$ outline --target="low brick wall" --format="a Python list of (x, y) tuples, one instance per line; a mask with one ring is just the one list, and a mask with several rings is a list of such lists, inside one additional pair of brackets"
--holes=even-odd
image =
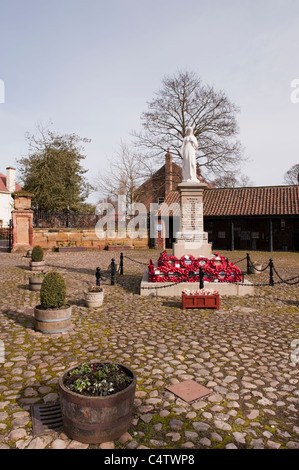
[(138, 238), (134, 239), (130, 238), (125, 238), (121, 239), (108, 237), (104, 240), (98, 238), (94, 230), (69, 230), (63, 229), (59, 230), (49, 229), (42, 229), (34, 228), (33, 233), (33, 246), (38, 245), (45, 249), (53, 249), (62, 246), (73, 246), (86, 247), (86, 249), (105, 249), (109, 246), (114, 245), (121, 245), (130, 246), (133, 248), (148, 248), (148, 238)]

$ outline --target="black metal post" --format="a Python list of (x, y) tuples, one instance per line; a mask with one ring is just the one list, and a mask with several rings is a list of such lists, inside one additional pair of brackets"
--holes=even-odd
[(100, 286), (101, 278), (101, 271), (100, 267), (97, 267), (96, 270), (96, 285), (99, 286)]
[(251, 262), (250, 258), (250, 254), (248, 252), (246, 256), (247, 260), (247, 274), (251, 274), (250, 267)]
[(115, 283), (115, 272), (116, 270), (114, 258), (112, 258), (111, 263), (111, 285), (114, 285)]
[(270, 275), (269, 284), (270, 286), (274, 286), (274, 268), (273, 270), (274, 266), (273, 261), (271, 258), (269, 262), (270, 270)]
[(120, 275), (123, 275), (123, 256), (124, 258), (122, 251), (120, 254)]
[(199, 269), (199, 277), (200, 285), (200, 289), (203, 289), (204, 287), (204, 283), (203, 279), (204, 275), (203, 269), (201, 266)]

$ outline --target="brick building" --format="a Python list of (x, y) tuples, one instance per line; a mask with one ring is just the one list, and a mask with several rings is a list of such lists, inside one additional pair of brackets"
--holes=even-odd
[(22, 189), (20, 185), (16, 183), (15, 175), (16, 171), (14, 167), (7, 167), (6, 170), (6, 175), (0, 173), (0, 227), (9, 227), (9, 222), (11, 218), (11, 212), (14, 207), (13, 199), (11, 195), (13, 192)]
[[(286, 186), (249, 187), (239, 188), (208, 188), (204, 193), (204, 230), (208, 232), (209, 242), (213, 242), (213, 249), (228, 250), (295, 251), (299, 251), (299, 185)], [(162, 222), (167, 213), (167, 205), (180, 202), (179, 191), (174, 191), (168, 195), (160, 209), (159, 214)], [(175, 218), (179, 217), (179, 213), (174, 211), (169, 221), (169, 237), (160, 240), (160, 248), (170, 248), (175, 238), (172, 228)]]
[[(204, 193), (204, 229), (208, 234), (209, 240), (213, 245), (213, 249), (226, 250), (299, 251), (299, 184), (295, 185), (254, 187), (230, 188), (214, 188), (209, 185)], [(155, 239), (150, 240), (159, 249), (172, 248), (172, 244), (175, 240), (174, 227), (178, 225), (179, 210), (168, 211), (169, 206), (174, 203), (179, 207), (180, 197), (176, 187), (181, 181), (181, 167), (172, 161), (169, 150), (165, 157), (165, 164), (150, 178), (140, 187), (141, 191), (139, 200), (144, 203), (149, 211), (150, 203), (160, 203), (160, 208), (158, 212), (159, 224), (162, 228)], [(198, 168), (198, 178), (205, 182), (200, 173)], [(164, 233), (167, 226), (168, 233)]]

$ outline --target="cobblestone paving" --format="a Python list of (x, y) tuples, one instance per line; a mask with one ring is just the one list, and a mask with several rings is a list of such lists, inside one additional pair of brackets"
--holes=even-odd
[[(4, 344), (4, 358), (0, 364), (0, 449), (72, 448), (173, 449), (241, 448), (266, 449), (299, 449), (299, 358), (294, 348), (299, 337), (299, 285), (278, 284), (273, 287), (257, 287), (254, 296), (240, 298), (234, 297), (221, 298), (220, 310), (182, 310), (179, 298), (146, 297), (139, 296), (139, 285), (146, 266), (142, 264), (158, 258), (158, 252), (153, 250), (138, 250), (125, 253), (141, 263), (136, 263), (125, 258), (125, 276), (117, 276), (115, 287), (106, 280), (104, 305), (99, 309), (88, 309), (84, 304), (83, 293), (89, 283), (94, 283), (96, 266), (100, 266), (105, 274), (111, 258), (120, 259), (117, 252), (46, 253), (47, 270), (57, 270), (65, 276), (68, 292), (68, 300), (73, 306), (72, 319), (73, 329), (65, 334), (45, 335), (34, 330), (33, 307), (39, 303), (39, 294), (28, 289), (29, 260), (20, 254), (0, 253), (1, 310), (0, 315), (0, 339)], [(138, 379), (132, 427), (118, 441), (89, 446), (70, 439), (63, 432), (53, 432), (37, 437), (33, 437), (30, 404), (58, 401), (57, 377), (68, 367), (91, 359), (117, 361), (134, 369)], [(188, 379), (192, 379), (212, 390), (213, 394), (189, 404), (167, 391), (164, 387)], [(299, 274), (299, 253), (271, 253), (275, 266), (282, 277), (287, 279)], [(270, 253), (253, 253), (252, 259), (267, 265)], [(221, 252), (234, 262), (246, 256), (244, 252)], [(268, 282), (268, 272), (250, 276), (251, 281), (261, 283)], [(240, 266), (246, 268), (244, 261)]]

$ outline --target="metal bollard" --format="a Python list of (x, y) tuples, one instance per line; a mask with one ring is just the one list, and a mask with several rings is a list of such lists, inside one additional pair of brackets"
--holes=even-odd
[(124, 257), (122, 251), (120, 254), (120, 275), (123, 275), (123, 259)]
[(101, 278), (101, 271), (100, 267), (97, 267), (96, 270), (96, 286), (100, 286)]
[(203, 269), (200, 265), (199, 272), (199, 277), (200, 285), (200, 289), (203, 289), (204, 287), (204, 283), (203, 279), (204, 275)]
[(248, 252), (246, 256), (247, 260), (247, 274), (251, 274), (250, 267), (251, 262), (250, 258), (250, 254)]
[(114, 258), (112, 258), (111, 263), (111, 285), (114, 285), (115, 283), (115, 272), (116, 270)]
[(270, 275), (269, 284), (270, 286), (274, 286), (274, 272), (273, 268), (274, 266), (273, 261), (271, 258), (269, 261), (270, 271)]

